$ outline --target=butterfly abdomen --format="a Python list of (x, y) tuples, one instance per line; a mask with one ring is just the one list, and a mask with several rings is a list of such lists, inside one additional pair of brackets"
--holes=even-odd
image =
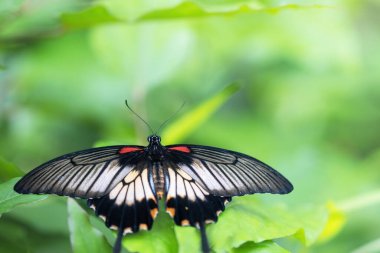
[(160, 199), (163, 197), (165, 186), (165, 180), (164, 169), (161, 163), (162, 162), (154, 162), (151, 169), (152, 169), (152, 177), (154, 188), (156, 192), (158, 198)]

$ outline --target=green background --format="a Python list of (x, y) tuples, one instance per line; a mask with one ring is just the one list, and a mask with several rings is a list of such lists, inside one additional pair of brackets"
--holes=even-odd
[[(116, 144), (145, 144), (150, 130), (126, 109), (123, 100), (128, 99), (130, 105), (156, 129), (186, 101), (184, 108), (162, 131), (163, 144), (190, 143), (221, 147), (246, 153), (266, 162), (284, 174), (295, 185), (295, 190), (287, 196), (264, 195), (235, 198), (217, 223), (208, 229), (214, 250), (218, 252), (379, 252), (380, 154), (380, 3), (374, 0), (352, 1), (275, 1), (226, 1), (197, 0), (135, 1), (115, 0), (99, 1), (7, 0), (0, 3), (0, 213), (0, 252), (103, 252), (110, 249), (102, 234), (112, 243), (113, 236), (86, 208), (87, 214), (74, 202), (55, 196), (36, 202), (37, 197), (18, 196), (11, 192), (16, 177), (59, 155), (96, 146)], [(151, 233), (143, 233), (126, 238), (124, 245), (132, 252), (189, 252), (200, 240), (192, 228), (175, 228), (167, 216), (161, 215)], [(100, 244), (95, 248), (87, 243), (83, 233)]]

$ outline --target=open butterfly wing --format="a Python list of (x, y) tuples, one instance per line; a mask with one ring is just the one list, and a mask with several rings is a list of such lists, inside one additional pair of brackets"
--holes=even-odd
[(226, 201), (230, 201), (230, 198), (224, 197), (214, 196), (210, 194), (192, 178), (175, 163), (167, 161), (164, 166), (166, 167), (167, 171), (168, 186), (166, 194), (166, 210), (174, 220), (177, 225), (185, 226), (189, 225), (194, 226), (199, 228), (203, 224), (217, 221), (217, 215), (224, 210)]
[(123, 234), (136, 232), (140, 230), (148, 230), (152, 227), (153, 221), (158, 212), (158, 207), (155, 189), (150, 183), (152, 180), (150, 171), (151, 169), (151, 164), (147, 161), (141, 161), (105, 196), (88, 200), (88, 205), (95, 210), (95, 214), (104, 220), (107, 227), (116, 230), (121, 230)]
[(285, 194), (291, 192), (293, 188), (292, 184), (282, 175), (268, 165), (252, 157), (236, 152), (218, 148), (205, 146), (193, 145), (171, 145), (166, 147), (169, 151), (170, 155), (176, 162), (179, 168), (193, 179), (204, 189), (209, 193), (216, 196), (222, 196), (226, 197), (257, 193), (266, 193)]
[(111, 190), (132, 170), (135, 165), (143, 156), (143, 146), (111, 146), (109, 147), (95, 148), (67, 154), (47, 162), (31, 171), (20, 180), (14, 187), (15, 191), (19, 193), (33, 193), (42, 194), (49, 193), (74, 197), (87, 198), (94, 198), (103, 196)]

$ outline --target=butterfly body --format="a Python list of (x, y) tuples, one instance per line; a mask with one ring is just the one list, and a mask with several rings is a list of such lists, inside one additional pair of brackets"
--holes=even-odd
[(209, 252), (208, 244), (205, 231), (205, 224), (216, 222), (220, 213), (225, 209), (225, 204), (230, 201), (232, 196), (237, 196), (256, 193), (270, 193), (285, 194), (291, 192), (293, 187), (287, 179), (268, 165), (254, 158), (244, 154), (228, 150), (213, 147), (183, 144), (162, 146), (160, 137), (152, 134), (148, 139), (148, 146), (125, 145), (96, 148), (71, 153), (54, 159), (41, 165), (28, 173), (14, 187), (15, 191), (22, 193), (33, 193), (37, 194), (48, 193), (88, 199), (88, 204), (110, 229), (118, 230), (118, 239), (116, 243), (114, 252), (119, 252), (122, 235), (151, 229), (159, 210), (158, 202), (160, 198), (165, 200), (165, 210), (174, 220), (177, 225), (184, 226), (194, 226), (201, 230), (203, 252)]

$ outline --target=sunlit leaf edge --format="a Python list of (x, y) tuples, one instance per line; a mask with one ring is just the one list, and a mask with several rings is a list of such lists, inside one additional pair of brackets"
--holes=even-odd
[(185, 138), (205, 121), (221, 106), (236, 92), (240, 89), (241, 85), (238, 83), (232, 83), (226, 87), (221, 91), (215, 95), (205, 101), (172, 123), (167, 127), (165, 129), (162, 134), (162, 139), (168, 144), (179, 142)]
[(287, 4), (276, 6), (267, 6), (257, 5), (253, 7), (248, 4), (237, 4), (228, 8), (218, 9), (210, 9), (190, 1), (186, 1), (167, 8), (151, 10), (135, 18), (112, 13), (112, 10), (108, 9), (106, 5), (99, 3), (77, 12), (63, 13), (60, 19), (61, 24), (66, 30), (92, 27), (98, 25), (114, 23), (132, 23), (159, 20), (165, 20), (189, 18), (202, 18), (216, 16), (227, 17), (242, 14), (254, 14), (260, 12), (264, 12), (274, 14), (284, 11), (291, 10), (305, 10), (314, 9), (329, 8), (330, 6), (314, 4), (307, 5), (291, 4)]
[(218, 223), (208, 226), (208, 232), (211, 240), (215, 241), (214, 247), (216, 252), (222, 252), (233, 248), (237, 248), (247, 242), (253, 242), (258, 243), (269, 240), (291, 237), (297, 238), (303, 245), (308, 246), (314, 243), (324, 228), (327, 221), (328, 213), (324, 206), (296, 207), (291, 208), (283, 203), (273, 204), (268, 204), (258, 201), (256, 196), (237, 197), (229, 204), (224, 212), (220, 215)]

